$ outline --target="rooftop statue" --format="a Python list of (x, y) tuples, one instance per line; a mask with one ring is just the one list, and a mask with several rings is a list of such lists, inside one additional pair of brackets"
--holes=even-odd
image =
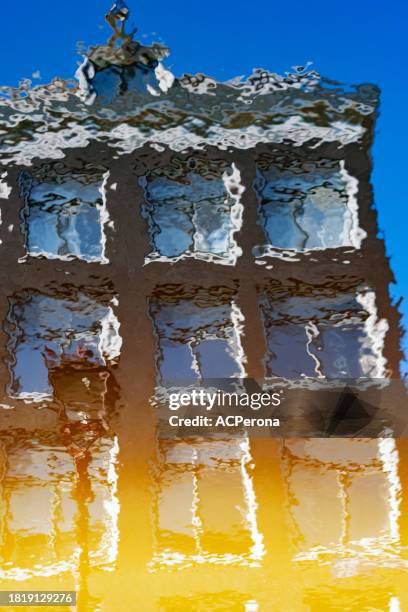
[(97, 100), (102, 104), (111, 102), (115, 97), (130, 91), (146, 92), (157, 96), (169, 89), (174, 84), (174, 76), (161, 65), (161, 60), (169, 55), (169, 49), (155, 42), (152, 46), (144, 46), (134, 39), (136, 27), (126, 34), (125, 28), (129, 15), (129, 10), (123, 0), (119, 0), (112, 7), (105, 17), (113, 32), (106, 44), (91, 47), (86, 54), (84, 61), (81, 65), (76, 74), (80, 84), (81, 96), (87, 104), (92, 104)]

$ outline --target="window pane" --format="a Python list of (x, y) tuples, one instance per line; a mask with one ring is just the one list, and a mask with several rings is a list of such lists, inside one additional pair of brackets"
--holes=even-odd
[(158, 288), (150, 302), (150, 310), (157, 342), (157, 355), (156, 360), (159, 377), (162, 383), (179, 382), (193, 382), (208, 378), (226, 378), (244, 376), (243, 357), (240, 339), (242, 316), (233, 300), (234, 294), (228, 288), (217, 288), (213, 290), (197, 289), (189, 293), (179, 286), (172, 288)]
[(12, 299), (6, 327), (9, 337), (8, 349), (11, 356), (11, 382), (7, 391), (12, 397), (31, 400), (40, 400), (53, 395), (53, 389), (50, 379), (50, 373), (64, 366), (85, 369), (103, 367), (108, 363), (116, 360), (120, 352), (121, 340), (119, 334), (119, 324), (110, 306), (99, 302), (94, 298), (79, 291), (75, 297), (65, 299), (28, 291)]
[(87, 166), (81, 171), (67, 169), (61, 163), (46, 167), (32, 175), (26, 172), (21, 175), (20, 182), (25, 202), (23, 227), (25, 235), (27, 253), (32, 256), (41, 256), (53, 259), (71, 259), (76, 258), (88, 261), (106, 262), (104, 247), (105, 240), (103, 230), (104, 209), (103, 184), (107, 174), (103, 169)]
[(258, 200), (258, 221), (263, 228), (267, 239), (267, 244), (255, 251), (260, 255), (274, 254), (273, 249), (291, 249), (302, 251), (352, 246), (358, 249), (365, 234), (358, 226), (358, 212), (356, 199), (357, 181), (347, 173), (343, 161), (323, 159), (316, 161), (280, 157), (258, 160), (256, 177), (254, 187)]
[(364, 377), (379, 378), (383, 376), (385, 363), (382, 353), (382, 349), (387, 326), (385, 320), (378, 320), (373, 291), (356, 287), (353, 291), (339, 289), (335, 292), (329, 287), (314, 288), (310, 286), (289, 287), (285, 290), (280, 284), (260, 292), (260, 303), (267, 345), (266, 372), (267, 377), (280, 377), (288, 379), (297, 379), (306, 377), (323, 378), (357, 378)]
[[(181, 258), (192, 257), (209, 261), (233, 265), (241, 253), (234, 238), (234, 233), (240, 229), (242, 221), (242, 206), (239, 201), (243, 189), (241, 185), (239, 172), (234, 165), (230, 166), (225, 162), (196, 160), (192, 159), (187, 162), (175, 159), (170, 167), (156, 169), (140, 180), (146, 197), (142, 212), (148, 223), (151, 243), (153, 250), (146, 260), (174, 261)], [(191, 169), (192, 161), (195, 169)]]

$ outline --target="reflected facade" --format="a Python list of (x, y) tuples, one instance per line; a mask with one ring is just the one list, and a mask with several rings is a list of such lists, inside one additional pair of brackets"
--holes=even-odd
[[(0, 354), (0, 571), (4, 589), (77, 590), (79, 612), (120, 609), (149, 611), (192, 610), (287, 611), (408, 609), (408, 596), (403, 587), (408, 561), (408, 445), (389, 428), (379, 439), (359, 438), (359, 422), (351, 438), (328, 439), (253, 437), (244, 432), (207, 436), (167, 436), (157, 411), (158, 395), (170, 387), (204, 385), (207, 380), (278, 383), (364, 379), (376, 386), (398, 378), (401, 357), (399, 315), (387, 288), (393, 279), (372, 202), (370, 153), (378, 104), (378, 89), (367, 85), (352, 91), (328, 88), (310, 71), (282, 77), (259, 70), (245, 83), (218, 83), (202, 75), (174, 78), (159, 62), (167, 54), (161, 46), (144, 47), (123, 31), (129, 10), (118, 2), (107, 16), (114, 33), (107, 44), (92, 48), (78, 72), (81, 84), (75, 94), (58, 91), (71, 125), (44, 146), (41, 129), (51, 138), (52, 111), (34, 132), (42, 147), (27, 143), (0, 174), (2, 281)], [(22, 137), (11, 128), (10, 147)]]

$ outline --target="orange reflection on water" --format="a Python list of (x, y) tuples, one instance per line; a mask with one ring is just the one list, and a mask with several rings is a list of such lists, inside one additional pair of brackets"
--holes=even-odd
[(392, 612), (408, 609), (408, 596), (403, 587), (407, 566), (408, 441), (386, 439), (278, 439), (231, 436), (163, 439), (155, 410), (148, 402), (160, 372), (164, 381), (172, 363), (203, 376), (203, 369), (221, 363), (234, 372), (242, 357), (241, 326), (231, 291), (204, 291), (179, 296), (179, 287), (168, 286), (166, 294), (158, 292), (150, 310), (157, 336), (156, 371), (147, 365), (139, 377), (123, 369), (130, 359), (116, 363), (121, 341), (111, 293), (65, 288), (63, 299), (30, 290), (12, 300), (6, 328), (9, 338), (9, 396), (0, 409), (1, 588), (5, 590), (77, 590), (79, 612), (103, 610), (181, 611), (186, 610), (262, 611), (381, 610)]
[[(275, 441), (270, 439), (162, 440), (138, 448), (120, 448), (119, 437), (106, 431), (90, 436), (90, 428), (81, 430), (11, 427), (1, 430), (1, 567), (2, 589), (76, 589), (79, 593), (77, 610), (252, 610), (405, 610), (408, 603), (402, 580), (407, 569), (404, 483), (407, 479), (407, 447), (406, 441), (353, 439)], [(29, 412), (42, 412), (30, 407)]]
[[(155, 525), (157, 537), (157, 551), (153, 566), (179, 565), (184, 566), (192, 563), (231, 564), (254, 565), (262, 559), (264, 552), (262, 537), (257, 528), (255, 495), (250, 470), (251, 459), (248, 439), (224, 439), (189, 441), (182, 440), (162, 442), (160, 446), (159, 459), (155, 479), (157, 483), (155, 513)], [(218, 490), (221, 494), (213, 495)]]

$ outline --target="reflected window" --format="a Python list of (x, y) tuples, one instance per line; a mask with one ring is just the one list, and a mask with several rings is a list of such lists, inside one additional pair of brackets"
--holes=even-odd
[(35, 401), (53, 398), (53, 388), (49, 375), (60, 367), (67, 367), (80, 370), (98, 369), (115, 362), (120, 355), (121, 341), (119, 333), (119, 324), (111, 306), (100, 302), (94, 297), (83, 292), (64, 298), (27, 291), (11, 299), (9, 311), (5, 327), (9, 336), (8, 349), (11, 358), (10, 362), (11, 380), (8, 390), (9, 395), (14, 398)]
[(251, 460), (247, 438), (222, 440), (204, 440), (200, 442), (191, 442), (168, 440), (160, 442), (159, 465), (156, 479), (157, 501), (155, 510), (156, 524), (156, 564), (171, 565), (197, 560), (226, 564), (259, 560), (263, 555), (262, 537), (258, 532), (256, 518), (256, 504), (252, 481), (246, 468)]
[(175, 261), (188, 257), (225, 264), (234, 265), (241, 252), (233, 236), (241, 227), (243, 209), (239, 198), (244, 189), (240, 184), (240, 175), (235, 165), (229, 166), (226, 162), (202, 160), (192, 158), (186, 162), (179, 160), (173, 160), (169, 167), (156, 169), (140, 180), (144, 190), (145, 202), (142, 208), (142, 214), (147, 219), (152, 250), (145, 261)]
[(106, 263), (105, 252), (105, 240), (103, 226), (107, 216), (104, 198), (104, 182), (108, 175), (107, 170), (87, 164), (82, 170), (69, 169), (60, 163), (45, 166), (33, 174), (24, 171), (20, 177), (21, 192), (25, 201), (23, 213), (23, 229), (25, 237), (25, 246), (28, 255), (53, 259), (80, 259), (85, 261)]
[(279, 377), (287, 379), (314, 378), (359, 378), (363, 377), (380, 378), (385, 375), (385, 360), (382, 352), (385, 334), (388, 327), (386, 320), (378, 320), (373, 291), (366, 289), (350, 289), (338, 287), (315, 287), (298, 284), (297, 288), (284, 286), (276, 283), (260, 293), (260, 304), (268, 350), (265, 361), (267, 377)]
[(86, 551), (90, 566), (109, 568), (116, 559), (118, 544), (118, 513), (116, 464), (118, 451), (116, 438), (103, 437), (94, 442), (86, 473), (81, 469), (74, 456), (70, 454), (59, 436), (51, 432), (33, 435), (32, 431), (9, 431), (0, 433), (0, 462), (4, 461), (0, 493), (3, 519), (0, 524), (0, 550), (1, 566), (0, 575), (2, 579), (28, 579), (34, 576), (58, 575), (68, 571), (78, 573)]
[(234, 301), (234, 292), (224, 287), (219, 287), (207, 290), (199, 288), (190, 292), (179, 286), (157, 287), (150, 301), (150, 310), (157, 342), (157, 355), (156, 362), (160, 381), (164, 384), (177, 381), (188, 382), (200, 381), (204, 379), (239, 377), (244, 376), (244, 358), (240, 339), (243, 317)]
[(316, 161), (296, 159), (282, 156), (272, 159), (267, 156), (258, 160), (256, 177), (254, 187), (258, 202), (258, 220), (265, 233), (267, 244), (255, 249), (258, 255), (274, 255), (274, 249), (302, 251), (342, 247), (352, 247), (359, 248), (365, 233), (359, 228), (357, 200), (357, 181), (348, 174), (343, 161), (323, 159)]
[[(393, 438), (379, 439), (286, 440), (284, 448), (285, 483), (287, 483), (292, 527), (295, 532), (299, 559), (316, 559), (315, 554), (337, 554), (342, 552), (349, 557), (353, 555), (382, 558), (385, 550), (399, 541), (398, 520), (398, 493), (399, 489), (398, 462), (398, 453)], [(347, 571), (347, 563), (341, 570)], [(355, 567), (350, 557), (351, 567)]]

